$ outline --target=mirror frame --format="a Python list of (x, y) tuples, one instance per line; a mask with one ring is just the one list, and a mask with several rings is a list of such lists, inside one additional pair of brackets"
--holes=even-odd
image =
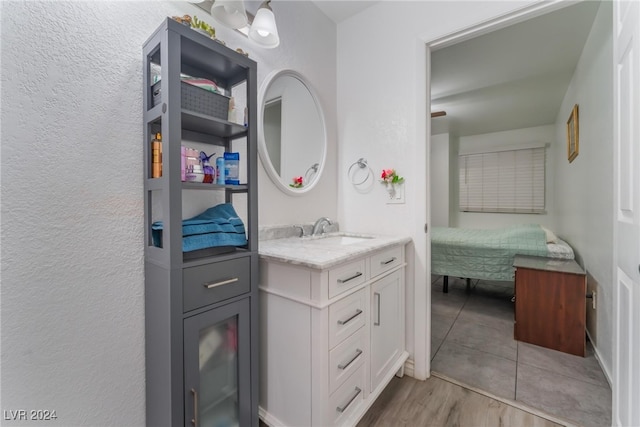
[[(259, 95), (258, 128), (258, 151), (261, 162), (271, 180), (280, 190), (289, 195), (298, 196), (304, 195), (315, 187), (320, 180), (326, 162), (328, 141), (327, 140), (327, 131), (325, 118), (322, 106), (316, 92), (313, 88), (306, 80), (303, 75), (293, 70), (287, 69), (273, 71), (266, 77), (260, 89)], [(316, 177), (311, 183), (300, 188), (294, 188), (284, 183), (272, 164), (267, 150), (264, 132), (264, 102), (268, 91), (274, 81), (278, 78), (283, 76), (292, 77), (298, 80), (309, 92), (316, 106), (323, 132), (322, 139), (322, 152)]]

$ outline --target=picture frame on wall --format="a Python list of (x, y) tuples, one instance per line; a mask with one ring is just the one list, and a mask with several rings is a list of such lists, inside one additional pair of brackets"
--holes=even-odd
[(578, 156), (579, 152), (579, 125), (578, 108), (578, 104), (575, 104), (567, 122), (567, 153), (569, 164)]

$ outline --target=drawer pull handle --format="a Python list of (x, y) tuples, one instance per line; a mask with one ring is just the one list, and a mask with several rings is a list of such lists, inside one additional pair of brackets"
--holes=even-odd
[(338, 279), (337, 282), (340, 283), (345, 283), (359, 277), (363, 275), (364, 274), (360, 272), (356, 272), (354, 275), (349, 277), (345, 279)]
[(356, 313), (354, 314), (350, 317), (345, 320), (339, 320), (336, 322), (340, 325), (345, 325), (358, 316), (364, 312), (360, 309), (357, 309)]
[(197, 391), (193, 388), (192, 387), (191, 392), (193, 396), (193, 400), (194, 418), (192, 418), (191, 422), (193, 426), (197, 427), (198, 423), (198, 396)]
[(346, 404), (342, 407), (338, 406), (336, 409), (338, 412), (343, 413), (351, 404), (358, 396), (362, 391), (359, 387), (355, 387), (355, 392), (353, 395)]
[(354, 362), (363, 352), (362, 350), (358, 349), (356, 349), (356, 353), (354, 357), (345, 364), (339, 364), (338, 367), (340, 370), (344, 370)]
[(391, 259), (385, 261), (381, 261), (380, 264), (383, 265), (387, 265), (393, 263), (397, 259), (396, 257), (392, 257)]
[(229, 279), (218, 282), (214, 282), (206, 283), (203, 286), (208, 289), (214, 288), (220, 286), (236, 282), (240, 279), (236, 277), (236, 278)]

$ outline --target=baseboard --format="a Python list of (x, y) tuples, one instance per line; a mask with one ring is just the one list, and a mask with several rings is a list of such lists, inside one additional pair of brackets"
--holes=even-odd
[(414, 368), (415, 364), (413, 359), (408, 358), (405, 362), (404, 367), (404, 374), (410, 377), (415, 378), (415, 372)]
[(589, 330), (585, 328), (586, 332), (587, 335), (592, 344), (593, 350), (594, 348), (595, 357), (601, 368), (608, 382), (611, 389), (613, 391), (613, 387), (612, 376), (605, 364), (602, 361), (599, 350), (598, 349), (594, 344), (594, 342), (591, 337)]

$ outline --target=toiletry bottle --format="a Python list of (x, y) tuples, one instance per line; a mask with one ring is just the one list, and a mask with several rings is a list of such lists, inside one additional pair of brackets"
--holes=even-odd
[(240, 185), (239, 176), (239, 152), (224, 152), (225, 178), (225, 184), (230, 185)]
[(226, 184), (225, 183), (225, 162), (224, 157), (219, 157), (217, 158), (216, 159), (216, 183), (222, 185)]
[(185, 181), (190, 182), (203, 182), (204, 178), (204, 173), (200, 161), (200, 153), (198, 150), (187, 147), (185, 149), (186, 154), (185, 167)]
[(162, 176), (162, 140), (161, 133), (156, 133), (154, 138), (151, 143), (152, 147), (152, 169), (151, 178), (158, 178)]
[(216, 154), (214, 153), (208, 157), (205, 152), (201, 151), (200, 154), (200, 161), (201, 159), (204, 175), (203, 183), (213, 183), (215, 176), (215, 169), (210, 163), (210, 158)]
[(235, 101), (233, 97), (232, 96), (229, 100), (228, 113), (228, 121), (231, 122), (235, 123), (236, 121), (236, 116)]

